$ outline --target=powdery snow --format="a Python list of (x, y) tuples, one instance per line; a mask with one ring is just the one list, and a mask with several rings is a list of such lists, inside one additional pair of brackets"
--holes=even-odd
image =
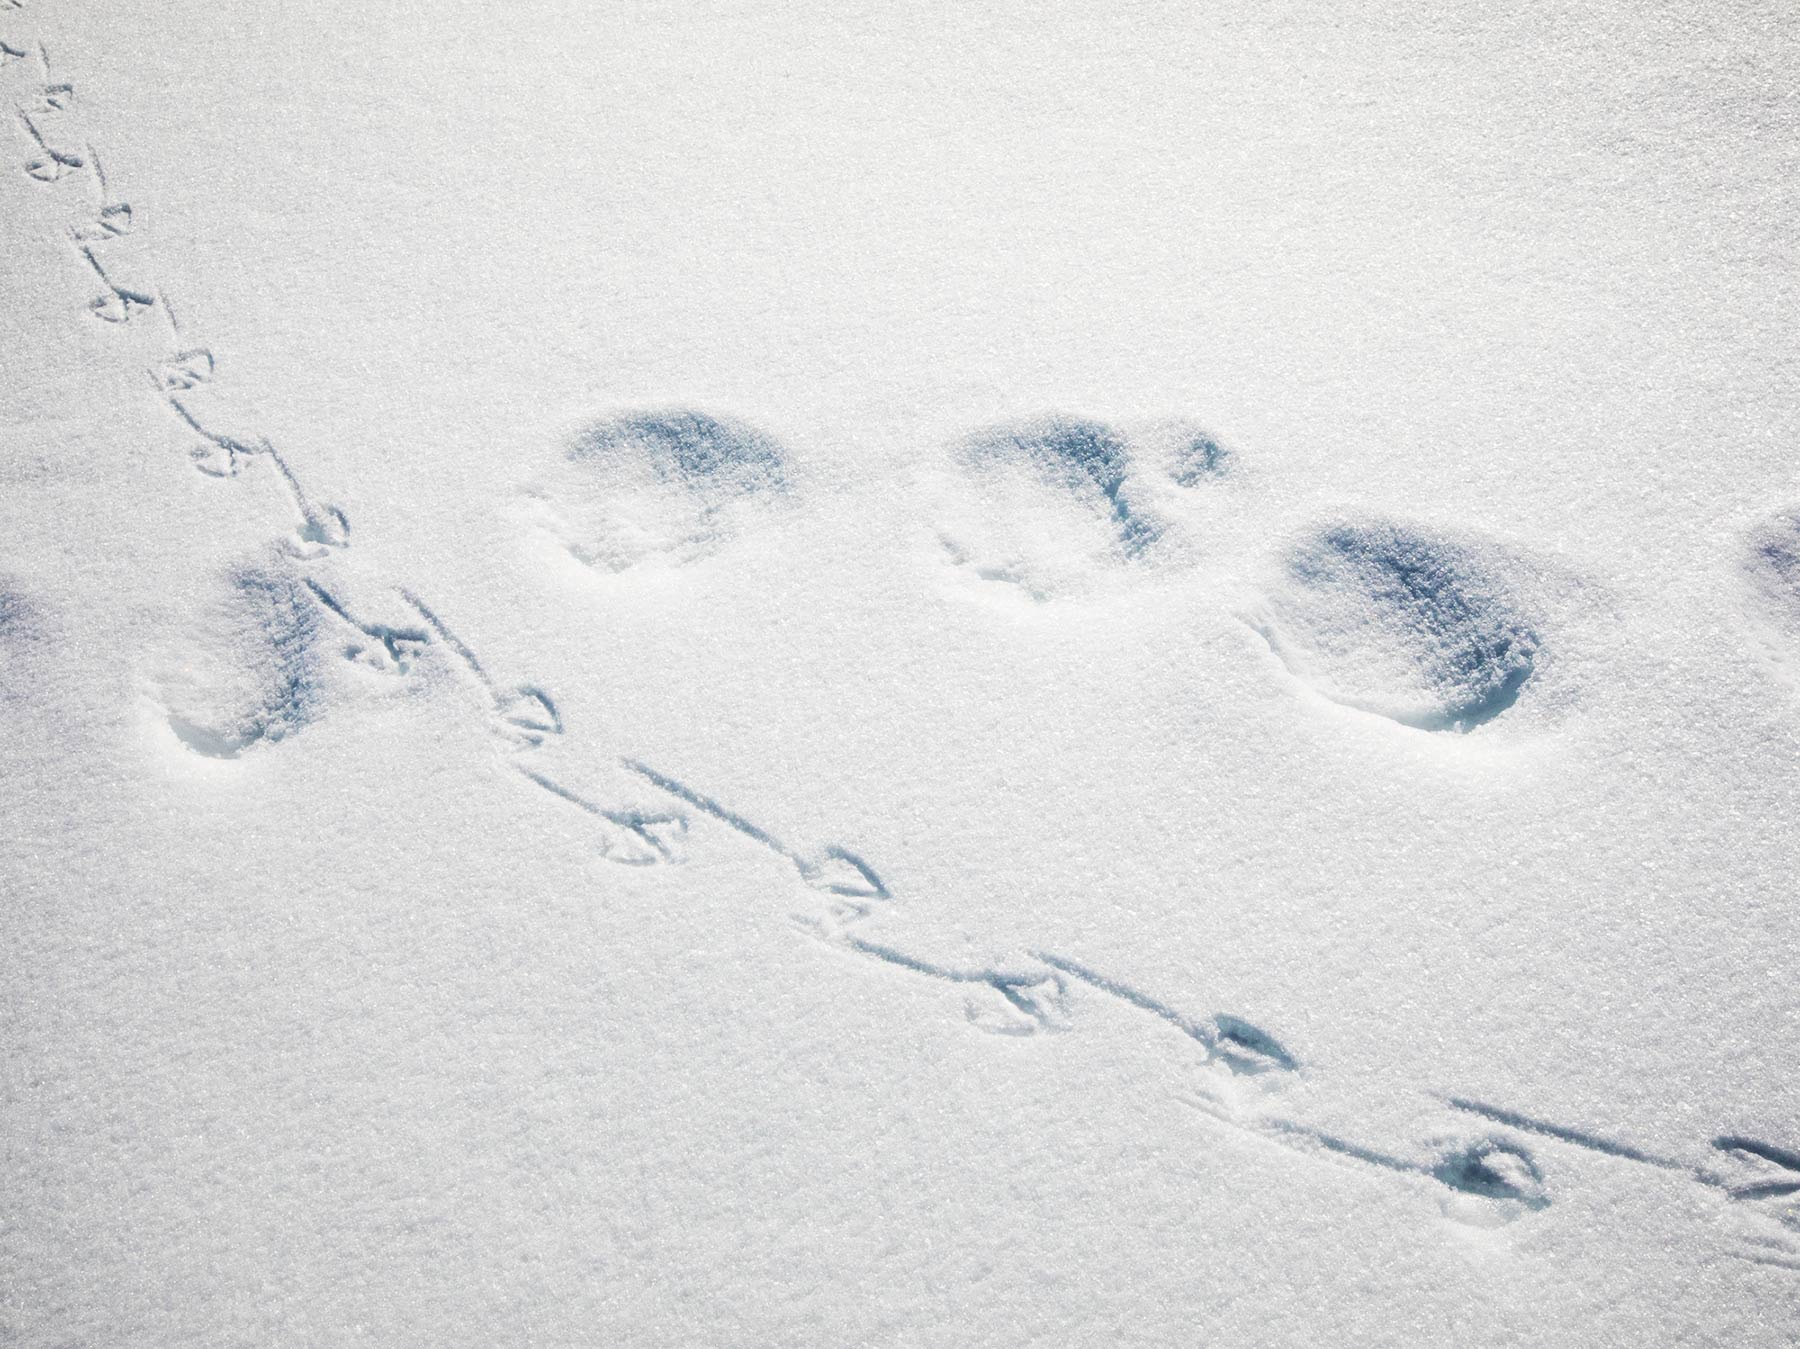
[(1, 1124), (10, 1181), (0, 1238), (0, 1339), (19, 1344), (1790, 1344), (1800, 1332), (1800, 905), (1800, 551), (1794, 362), (1797, 25), (1782, 7), (964, 6), (199, 5), (0, 0), (0, 93), (14, 129), (0, 188), (0, 709), (8, 845), (0, 862)]

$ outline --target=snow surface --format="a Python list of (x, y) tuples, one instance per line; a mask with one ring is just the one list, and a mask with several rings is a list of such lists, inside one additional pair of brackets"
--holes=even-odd
[(1800, 1338), (1800, 826), (1800, 408), (1794, 352), (1800, 31), (1790, 5), (1016, 5), (157, 4), (0, 0), (0, 96), (16, 113), (0, 195), (0, 695), (7, 844), (1, 869), (0, 1340), (21, 1345), (1791, 1344)]

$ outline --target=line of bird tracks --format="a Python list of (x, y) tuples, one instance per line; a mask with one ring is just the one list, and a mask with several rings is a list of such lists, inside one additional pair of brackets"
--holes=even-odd
[[(1108, 1004), (1127, 1013), (1144, 1035), (1162, 1035), (1199, 1116), (1231, 1132), (1324, 1162), (1360, 1167), (1437, 1196), (1446, 1215), (1483, 1227), (1542, 1213), (1573, 1176), (1550, 1155), (1562, 1149), (1700, 1189), (1713, 1199), (1732, 1255), (1777, 1269), (1800, 1272), (1800, 1151), (1738, 1135), (1720, 1135), (1677, 1157), (1451, 1092), (1411, 1087), (1411, 1137), (1375, 1143), (1351, 1137), (1323, 1123), (1355, 1105), (1359, 1089), (1304, 1061), (1268, 1031), (1233, 1013), (1189, 1014), (1151, 992), (1064, 953), (1032, 949), (1016, 966), (950, 965), (927, 959), (880, 934), (896, 897), (873, 865), (841, 843), (798, 847), (700, 789), (629, 756), (617, 764), (666, 800), (666, 809), (617, 808), (593, 801), (540, 766), (542, 746), (570, 735), (551, 691), (531, 681), (509, 682), (455, 632), (439, 603), (398, 584), (366, 602), (331, 577), (328, 560), (353, 546), (352, 521), (306, 483), (294, 456), (261, 431), (222, 375), (218, 353), (186, 328), (147, 260), (139, 213), (106, 174), (97, 147), (83, 134), (76, 85), (55, 65), (25, 3), (6, 0), (0, 24), (0, 91), (11, 106), (19, 150), (12, 165), (41, 191), (45, 217), (61, 234), (71, 266), (93, 289), (82, 310), (88, 320), (134, 333), (124, 358), (151, 353), (144, 389), (191, 438), (189, 467), (234, 493), (237, 508), (269, 514), (292, 593), (317, 610), (301, 627), (336, 631), (339, 656), (404, 680), (430, 660), (456, 668), (518, 779), (559, 809), (578, 813), (602, 857), (621, 865), (654, 868), (678, 864), (701, 824), (716, 843), (730, 834), (785, 866), (807, 903), (790, 921), (830, 959), (934, 984), (961, 998), (969, 1026), (1005, 1039), (1062, 1034), (1082, 1025), (1084, 1009)], [(241, 742), (267, 744), (280, 738), (265, 727)], [(400, 623), (371, 618), (370, 612), (407, 615)]]

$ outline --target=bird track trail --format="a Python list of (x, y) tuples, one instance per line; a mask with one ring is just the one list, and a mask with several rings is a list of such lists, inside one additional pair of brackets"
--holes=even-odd
[[(1800, 1151), (1747, 1136), (1720, 1134), (1687, 1160), (1451, 1092), (1417, 1088), (1420, 1116), (1435, 1110), (1480, 1124), (1451, 1138), (1356, 1141), (1311, 1120), (1306, 1091), (1354, 1099), (1358, 1090), (1303, 1062), (1270, 1033), (1234, 1014), (1193, 1015), (1128, 981), (1064, 954), (1034, 948), (1018, 966), (952, 965), (928, 959), (866, 929), (894, 905), (890, 886), (860, 854), (836, 842), (799, 848), (720, 800), (637, 758), (619, 757), (618, 766), (670, 800), (669, 809), (648, 811), (600, 805), (533, 763), (533, 752), (568, 735), (554, 696), (538, 683), (505, 681), (450, 625), (441, 606), (407, 585), (386, 588), (417, 622), (378, 622), (319, 573), (321, 563), (353, 546), (347, 514), (305, 485), (293, 457), (262, 432), (222, 377), (219, 353), (187, 332), (145, 260), (139, 215), (107, 178), (95, 147), (81, 130), (76, 86), (58, 73), (23, 0), (0, 0), (0, 91), (11, 104), (19, 149), (16, 168), (40, 190), (74, 268), (93, 289), (82, 310), (92, 320), (149, 337), (148, 392), (193, 439), (189, 465), (231, 492), (237, 509), (267, 513), (271, 497), (279, 503), (277, 542), (298, 594), (317, 607), (319, 623), (338, 633), (342, 658), (406, 680), (432, 659), (457, 670), (480, 717), (524, 783), (579, 815), (596, 836), (599, 855), (624, 866), (652, 867), (676, 864), (695, 819), (708, 820), (780, 860), (815, 899), (814, 910), (793, 916), (798, 932), (838, 956), (954, 990), (964, 996), (966, 1020), (978, 1030), (1011, 1039), (1066, 1033), (1085, 1023), (1087, 1005), (1122, 1008), (1149, 1034), (1168, 1034), (1202, 1084), (1190, 1101), (1206, 1119), (1232, 1133), (1325, 1161), (1358, 1166), (1427, 1191), (1437, 1188), (1517, 1218), (1550, 1207), (1556, 1187), (1528, 1146), (1565, 1147), (1699, 1187), (1725, 1200), (1737, 1257), (1781, 1271), (1800, 1272)], [(1134, 524), (1118, 492), (1111, 443), (1091, 434), (1069, 451), (1062, 437), (1051, 448), (1100, 485), (1123, 527)], [(1205, 440), (1210, 467), (1220, 452)]]

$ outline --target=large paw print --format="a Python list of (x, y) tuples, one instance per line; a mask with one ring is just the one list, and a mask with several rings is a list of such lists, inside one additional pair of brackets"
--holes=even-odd
[(650, 563), (676, 567), (716, 552), (787, 493), (786, 453), (778, 441), (745, 422), (685, 408), (628, 412), (593, 422), (572, 439), (558, 464), (530, 491), (541, 507), (544, 522), (572, 557), (602, 573), (621, 573)]
[(1327, 698), (1425, 730), (1467, 732), (1512, 708), (1538, 668), (1542, 643), (1535, 624), (1511, 595), (1495, 564), (1473, 547), (1385, 519), (1337, 523), (1306, 538), (1287, 552), (1254, 622), (1289, 670)]

